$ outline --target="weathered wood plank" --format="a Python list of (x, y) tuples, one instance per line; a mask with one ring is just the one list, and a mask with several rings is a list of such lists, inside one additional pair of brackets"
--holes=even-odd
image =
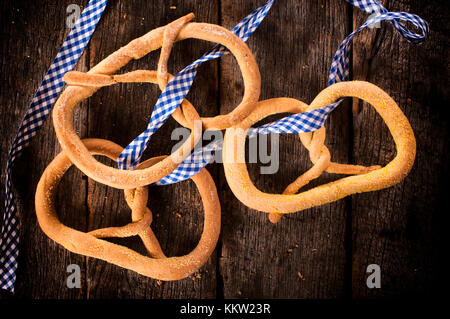
[[(365, 31), (356, 38), (354, 50), (354, 73), (357, 79), (365, 79), (378, 85), (391, 95), (405, 113), (414, 129), (417, 141), (417, 155), (415, 164), (409, 176), (401, 183), (391, 188), (377, 192), (355, 195), (352, 200), (353, 276), (353, 297), (362, 298), (404, 296), (410, 295), (421, 296), (436, 294), (439, 278), (439, 267), (443, 233), (443, 206), (449, 186), (448, 179), (449, 174), (448, 163), (450, 155), (449, 139), (449, 119), (441, 113), (448, 104), (448, 51), (448, 27), (445, 22), (449, 14), (449, 8), (441, 1), (383, 1), (389, 11), (405, 11), (417, 14), (429, 22), (432, 31), (424, 44), (417, 46), (408, 43), (393, 28), (390, 23), (383, 23), (381, 29)], [(395, 156), (395, 145), (383, 121), (370, 106), (364, 103), (359, 113), (354, 119), (355, 130), (353, 148), (353, 158), (356, 163), (369, 164), (386, 164)], [(366, 267), (370, 264), (378, 264), (381, 268), (381, 289), (368, 289), (366, 285)], [(359, 10), (354, 10), (354, 27), (362, 24), (368, 16)], [(366, 70), (360, 71), (365, 64)]]
[[(218, 2), (212, 1), (200, 4), (196, 1), (141, 1), (137, 2), (119, 1), (111, 1), (91, 41), (90, 60), (91, 67), (108, 55), (133, 39), (157, 27), (162, 26), (190, 12), (196, 13), (196, 21), (218, 23)], [(113, 297), (134, 298), (214, 298), (216, 293), (216, 280), (215, 275), (216, 261), (215, 252), (206, 265), (199, 270), (201, 278), (188, 278), (174, 282), (165, 282), (160, 285), (156, 281), (95, 259), (88, 259), (88, 298), (109, 298)], [(155, 84), (130, 84), (103, 88), (89, 100), (89, 125), (86, 136), (106, 138), (124, 146), (145, 129), (153, 107), (160, 93)], [(195, 247), (201, 234), (203, 223), (203, 209), (200, 197), (193, 182), (189, 181), (169, 186), (151, 186), (149, 192), (149, 206), (154, 215), (152, 228), (159, 239), (163, 249), (168, 256), (184, 255)], [(89, 230), (110, 225), (122, 225), (130, 221), (130, 211), (125, 202), (121, 191), (90, 181), (88, 202), (90, 210)], [(202, 66), (188, 98), (203, 116), (217, 114), (218, 67), (216, 61)], [(210, 48), (212, 44), (198, 40), (186, 40), (175, 45), (169, 63), (169, 72), (174, 74), (199, 57)], [(171, 131), (179, 125), (172, 119), (171, 119), (153, 136), (147, 154), (153, 156), (170, 153), (172, 147), (177, 141), (170, 141)], [(133, 61), (118, 73), (139, 69), (156, 70), (159, 50), (137, 61)], [(118, 242), (143, 252), (142, 244), (137, 240), (121, 240)]]
[[(74, 1), (61, 1), (56, 5), (49, 1), (32, 2), (16, 1), (2, 4), (2, 37), (1, 42), (2, 52), (0, 102), (0, 130), (2, 155), (0, 159), (1, 179), (3, 184), (8, 150), (21, 120), (35, 91), (69, 31), (65, 24), (66, 18), (66, 7)], [(80, 256), (70, 253), (46, 237), (38, 226), (34, 208), (34, 198), (36, 186), (41, 174), (47, 165), (60, 150), (49, 118), (41, 130), (19, 160), (13, 171), (13, 179), (20, 201), (18, 208), (20, 213), (20, 251), (15, 296), (31, 298), (82, 298), (86, 295), (82, 289), (68, 289), (66, 285), (67, 266), (74, 263), (80, 265), (84, 270), (84, 259)], [(85, 212), (85, 182), (78, 171), (72, 169), (64, 178), (60, 186), (57, 202), (60, 217), (63, 222), (77, 229), (85, 230), (86, 226)], [(75, 114), (75, 126), (82, 135), (85, 131), (86, 112), (81, 111)], [(78, 69), (86, 70), (86, 59), (84, 54), (79, 61)], [(4, 194), (2, 190), (0, 200), (3, 208)], [(80, 5), (88, 2), (80, 0)]]
[[(345, 296), (346, 262), (346, 224), (348, 201), (344, 200), (287, 216), (278, 224), (274, 225), (269, 222), (266, 214), (251, 210), (240, 203), (231, 192), (222, 173), (220, 183), (224, 222), (222, 254), (220, 262), (224, 285), (224, 297), (229, 298), (328, 298)], [(258, 62), (262, 77), (262, 89), (261, 100), (276, 97), (293, 97), (309, 103), (321, 89), (325, 88), (331, 59), (340, 41), (348, 32), (348, 7), (340, 1), (277, 1), (257, 31), (253, 34), (248, 43)], [(311, 166), (308, 155), (296, 135), (281, 135), (280, 140), (280, 171), (274, 175), (259, 175), (259, 165), (249, 165), (249, 172), (257, 187), (266, 192), (281, 193), (285, 187), (299, 175)], [(345, 105), (335, 111), (327, 123), (327, 143), (333, 155), (333, 161), (348, 162), (349, 146), (349, 106)], [(221, 112), (226, 113), (239, 103), (243, 92), (243, 84), (238, 66), (232, 58), (228, 57), (221, 60)], [(222, 24), (229, 29), (249, 12), (266, 1), (222, 1)], [(325, 174), (311, 185), (317, 185), (336, 178)], [(299, 272), (305, 280), (300, 279)]]

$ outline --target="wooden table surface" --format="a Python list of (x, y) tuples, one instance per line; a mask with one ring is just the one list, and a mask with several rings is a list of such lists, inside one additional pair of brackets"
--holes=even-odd
[[(405, 11), (419, 15), (430, 23), (431, 31), (425, 43), (412, 46), (387, 22), (380, 29), (367, 29), (356, 37), (353, 49), (351, 78), (371, 81), (391, 95), (409, 119), (417, 137), (417, 157), (411, 173), (398, 185), (384, 190), (350, 196), (336, 202), (289, 215), (277, 224), (271, 224), (265, 214), (249, 209), (236, 199), (227, 184), (221, 164), (208, 165), (208, 169), (216, 183), (222, 207), (222, 230), (218, 245), (208, 262), (193, 276), (174, 282), (158, 282), (99, 260), (70, 253), (44, 235), (38, 226), (34, 209), (34, 196), (37, 183), (44, 169), (61, 150), (49, 119), (15, 166), (13, 179), (20, 201), (21, 228), (19, 265), (15, 296), (21, 298), (368, 298), (433, 295), (441, 280), (444, 228), (443, 219), (449, 187), (449, 119), (444, 114), (448, 106), (449, 37), (447, 1), (387, 0), (383, 4), (391, 11)], [(340, 42), (367, 18), (367, 14), (341, 0), (321, 0), (311, 1), (277, 0), (266, 18), (248, 42), (260, 68), (262, 79), (261, 100), (276, 97), (292, 97), (309, 103), (326, 85), (331, 60)], [(2, 184), (8, 150), (20, 121), (33, 95), (69, 30), (66, 26), (67, 6), (74, 3), (84, 7), (88, 0), (41, 1), (1, 1), (0, 130), (0, 163)], [(230, 28), (266, 0), (192, 0), (138, 1), (110, 0), (101, 20), (76, 69), (85, 71), (131, 40), (190, 12), (196, 13), (195, 21), (218, 24)], [(158, 88), (151, 84), (124, 84), (103, 88), (76, 109), (75, 126), (80, 136), (104, 138), (125, 146), (143, 130), (159, 94)], [(328, 118), (326, 143), (334, 161), (366, 165), (387, 164), (395, 155), (395, 144), (384, 123), (371, 106), (349, 99)], [(153, 228), (168, 256), (183, 255), (194, 248), (200, 236), (203, 223), (203, 211), (199, 195), (192, 180), (164, 187), (150, 186), (149, 206), (154, 214)], [(57, 201), (59, 216), (65, 224), (83, 231), (130, 222), (130, 213), (121, 191), (96, 183), (72, 166), (59, 187)], [(203, 117), (229, 113), (243, 96), (243, 83), (237, 63), (231, 55), (202, 65), (188, 98)], [(278, 193), (311, 165), (308, 155), (296, 135), (280, 135), (280, 169), (275, 175), (259, 175), (260, 164), (250, 164), (250, 175), (260, 190)], [(175, 73), (204, 53), (212, 44), (199, 40), (186, 40), (175, 44), (168, 70)], [(176, 142), (169, 139), (170, 134), (178, 125), (172, 118), (153, 137), (146, 156), (167, 154)], [(130, 62), (121, 72), (139, 69), (156, 69), (159, 50), (139, 60)], [(81, 266), (82, 288), (66, 288), (67, 268), (71, 263)], [(381, 289), (369, 289), (366, 283), (370, 263), (381, 266)], [(136, 238), (115, 241), (142, 252), (142, 245)], [(310, 188), (342, 177), (324, 173)], [(352, 113), (352, 103), (360, 106)], [(2, 298), (12, 297), (3, 291)], [(5, 202), (2, 190), (0, 202)]]

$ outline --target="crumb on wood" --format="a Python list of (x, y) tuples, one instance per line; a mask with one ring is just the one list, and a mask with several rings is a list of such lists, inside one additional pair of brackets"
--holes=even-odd
[(298, 273), (297, 272), (298, 276), (301, 280), (305, 280), (304, 276), (299, 272)]
[(127, 14), (124, 14), (123, 17), (123, 19), (126, 19), (127, 18)]
[(168, 7), (173, 10), (174, 10), (178, 7), (172, 5), (173, 6)]
[(238, 290), (237, 293), (240, 297), (242, 294), (241, 290)]
[(160, 286), (162, 285), (162, 281), (161, 280), (157, 280), (157, 285)]

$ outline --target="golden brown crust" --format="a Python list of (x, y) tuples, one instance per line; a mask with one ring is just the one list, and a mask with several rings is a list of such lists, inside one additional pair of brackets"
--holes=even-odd
[[(378, 168), (377, 166), (366, 168), (367, 173), (348, 177), (326, 184), (298, 194), (294, 194), (310, 177), (314, 177), (323, 167), (318, 167), (316, 171), (309, 172), (307, 178), (300, 178), (289, 187), (288, 194), (270, 194), (259, 191), (253, 184), (250, 179), (245, 162), (237, 163), (232, 154), (243, 154), (247, 129), (259, 120), (270, 114), (285, 112), (290, 112), (292, 102), (283, 98), (262, 101), (246, 120), (232, 128), (226, 130), (223, 151), (223, 158), (225, 174), (228, 184), (237, 198), (250, 208), (269, 213), (284, 214), (295, 212), (334, 201), (355, 193), (373, 191), (391, 186), (401, 181), (409, 172), (415, 159), (416, 145), (413, 131), (407, 119), (391, 97), (375, 85), (361, 81), (340, 82), (323, 90), (310, 105), (307, 110), (317, 109), (332, 103), (342, 97), (350, 96), (357, 97), (370, 103), (377, 111), (385, 122), (393, 137), (397, 148), (397, 155), (386, 167)], [(322, 165), (320, 159), (328, 156), (327, 151), (324, 147), (324, 127), (313, 133), (306, 133), (300, 134), (302, 141), (310, 152), (310, 157), (316, 161), (315, 165)], [(332, 169), (340, 170), (340, 166), (336, 166)], [(343, 166), (352, 171), (351, 166)], [(274, 214), (271, 219), (278, 220)]]
[[(75, 230), (64, 225), (60, 222), (54, 207), (54, 199), (58, 183), (66, 171), (72, 164), (66, 153), (62, 152), (51, 162), (44, 172), (38, 184), (35, 202), (37, 218), (41, 228), (46, 235), (72, 252), (101, 259), (111, 263), (137, 272), (145, 276), (163, 280), (177, 280), (185, 277), (194, 272), (205, 263), (213, 251), (217, 242), (220, 230), (220, 205), (215, 184), (205, 168), (192, 178), (198, 189), (203, 202), (205, 216), (203, 232), (196, 248), (186, 256), (165, 258), (160, 246), (149, 225), (151, 221), (151, 212), (146, 208), (147, 194), (146, 188), (139, 188), (133, 191), (127, 191), (126, 198), (132, 209), (132, 217), (133, 223), (122, 227), (107, 228), (86, 233)], [(128, 248), (105, 241), (99, 238), (114, 236), (127, 236), (135, 234), (140, 236), (149, 252), (154, 258), (144, 256)], [(119, 155), (123, 148), (112, 142), (98, 139), (88, 139), (83, 141), (89, 151), (93, 154), (104, 155), (114, 159)], [(150, 159), (145, 165), (152, 165), (156, 162), (161, 161), (164, 157)]]

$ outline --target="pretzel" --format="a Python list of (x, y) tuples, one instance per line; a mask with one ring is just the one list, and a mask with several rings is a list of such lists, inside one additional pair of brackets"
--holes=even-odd
[[(392, 98), (386, 93), (375, 85), (361, 81), (340, 82), (324, 89), (304, 111), (313, 110), (330, 104), (340, 98), (350, 96), (365, 100), (373, 106), (385, 122), (393, 137), (397, 148), (397, 156), (384, 167), (374, 166), (366, 168), (359, 166), (348, 166), (330, 162), (330, 155), (328, 150), (324, 145), (324, 127), (313, 133), (305, 133), (299, 134), (302, 141), (309, 151), (314, 164), (312, 168), (287, 187), (283, 194), (271, 194), (262, 192), (255, 187), (249, 176), (245, 161), (235, 159), (235, 154), (244, 154), (247, 129), (253, 124), (269, 115), (284, 112), (291, 112), (296, 108), (291, 105), (291, 99), (276, 99), (260, 102), (255, 110), (242, 122), (232, 128), (226, 130), (223, 148), (223, 160), (226, 179), (234, 195), (247, 206), (253, 209), (272, 214), (271, 221), (275, 222), (279, 220), (279, 216), (335, 201), (352, 194), (377, 190), (389, 187), (401, 181), (409, 172), (414, 162), (416, 150), (416, 144), (413, 131), (406, 117)], [(299, 189), (312, 179), (318, 177), (323, 170), (336, 173), (355, 173), (359, 175), (348, 177), (296, 194)]]
[[(137, 70), (118, 75), (90, 74), (85, 72), (75, 71), (67, 72), (64, 76), (64, 81), (69, 85), (88, 87), (100, 87), (109, 86), (120, 83), (148, 82), (161, 85), (160, 79), (157, 71), (149, 70)], [(200, 118), (192, 104), (186, 99), (184, 99), (181, 104), (182, 108), (178, 108), (172, 113), (172, 117), (183, 126), (192, 130), (195, 126), (193, 124), (195, 120), (199, 121)], [(173, 79), (173, 75), (166, 73), (169, 80)]]
[[(195, 16), (191, 13), (164, 27), (157, 28), (134, 40), (110, 55), (87, 72), (91, 76), (98, 76), (98, 81), (95, 86), (83, 86), (84, 82), (71, 81), (71, 75), (80, 79), (80, 74), (67, 73), (64, 79), (69, 83), (55, 104), (53, 111), (53, 123), (58, 140), (62, 148), (74, 164), (85, 174), (96, 181), (110, 186), (122, 189), (130, 189), (150, 184), (162, 178), (174, 170), (182, 159), (190, 154), (185, 149), (192, 148), (201, 136), (201, 128), (195, 131), (179, 150), (155, 165), (138, 171), (128, 171), (116, 169), (105, 165), (96, 160), (88, 151), (77, 135), (73, 126), (73, 112), (76, 105), (93, 94), (101, 87), (110, 83), (110, 78), (103, 78), (102, 75), (110, 75), (128, 63), (132, 59), (138, 59), (162, 46), (162, 53), (158, 67), (159, 81), (143, 77), (148, 81), (154, 83), (158, 82), (161, 88), (166, 85), (166, 65), (173, 41), (178, 41), (188, 38), (196, 38), (219, 43), (227, 47), (234, 55), (241, 69), (245, 87), (244, 95), (241, 103), (229, 114), (208, 118), (200, 118), (191, 114), (190, 119), (202, 121), (204, 129), (223, 129), (239, 122), (253, 110), (259, 97), (260, 89), (260, 73), (254, 57), (245, 43), (225, 28), (216, 25), (203, 23), (186, 23)], [(193, 122), (184, 115), (192, 111), (182, 110), (175, 112), (174, 118), (187, 127), (193, 127)], [(133, 76), (143, 74), (130, 73), (125, 81), (134, 82), (138, 79)]]
[[(136, 272), (145, 276), (166, 281), (182, 279), (199, 269), (207, 260), (214, 250), (220, 233), (220, 205), (215, 185), (208, 171), (204, 169), (192, 178), (197, 187), (202, 198), (205, 216), (202, 235), (197, 246), (186, 256), (165, 258), (158, 241), (149, 226), (152, 220), (151, 213), (146, 204), (148, 195), (147, 188), (140, 187), (134, 190), (127, 190), (125, 198), (132, 209), (132, 223), (121, 227), (113, 227), (96, 230), (86, 233), (67, 227), (60, 222), (54, 207), (54, 198), (59, 181), (72, 164), (64, 150), (46, 168), (38, 184), (35, 199), (36, 214), (40, 227), (47, 236), (70, 251), (82, 255), (97, 258)], [(91, 154), (106, 156), (114, 160), (123, 150), (120, 146), (110, 141), (98, 139), (87, 139), (82, 141)], [(152, 258), (140, 254), (126, 247), (108, 242), (100, 238), (109, 237), (125, 237), (139, 235)], [(141, 163), (138, 169), (142, 169), (149, 165), (153, 165), (166, 157), (160, 156)]]

